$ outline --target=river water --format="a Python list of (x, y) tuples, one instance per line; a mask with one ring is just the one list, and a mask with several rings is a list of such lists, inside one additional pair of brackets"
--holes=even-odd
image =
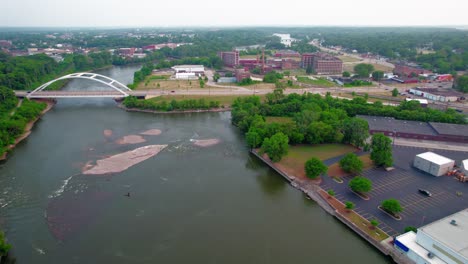
[[(298, 191), (287, 184), (281, 177), (248, 153), (241, 133), (231, 125), (229, 113), (202, 113), (171, 115), (156, 115), (144, 113), (129, 113), (117, 108), (111, 99), (63, 99), (37, 123), (31, 136), (17, 147), (5, 162), (0, 165), (0, 224), (14, 248), (13, 253), (19, 263), (229, 263), (388, 263), (387, 259)], [(81, 175), (80, 170), (87, 162), (150, 144), (168, 144), (167, 148), (157, 155), (120, 173), (109, 176)], [(125, 135), (136, 134), (154, 128), (162, 130), (162, 135), (145, 137), (147, 142), (134, 145), (117, 145), (114, 141)], [(129, 84), (137, 67), (116, 67), (98, 72)], [(220, 138), (221, 144), (205, 148), (193, 146), (193, 139)], [(65, 89), (88, 89), (97, 85), (89, 81), (72, 80)], [(107, 129), (114, 131), (111, 137), (105, 137), (102, 132)]]

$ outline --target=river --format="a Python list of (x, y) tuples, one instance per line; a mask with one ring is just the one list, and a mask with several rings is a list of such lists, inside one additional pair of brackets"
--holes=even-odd
[[(278, 175), (250, 154), (239, 131), (231, 125), (229, 113), (203, 113), (164, 115), (126, 112), (116, 107), (111, 99), (62, 99), (36, 124), (30, 137), (17, 146), (6, 161), (0, 165), (0, 224), (13, 247), (13, 253), (19, 264), (86, 263), (378, 263), (390, 263), (387, 259), (297, 190), (293, 188)], [(111, 176), (81, 175), (80, 170), (87, 162), (150, 144), (168, 144), (167, 148), (157, 155), (120, 173)], [(134, 145), (119, 145), (114, 142), (122, 136), (136, 134), (152, 128), (161, 129), (162, 135), (145, 137), (147, 142)], [(130, 83), (136, 66), (114, 68), (98, 71), (125, 83)], [(89, 81), (73, 80), (64, 89), (86, 89), (97, 85)], [(218, 145), (202, 148), (193, 145), (193, 140), (215, 138), (222, 140)], [(111, 137), (105, 137), (102, 132), (107, 129), (114, 131)]]

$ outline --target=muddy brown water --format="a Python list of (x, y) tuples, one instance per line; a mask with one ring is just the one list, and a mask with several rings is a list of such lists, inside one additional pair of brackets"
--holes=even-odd
[[(0, 167), (0, 223), (14, 247), (13, 253), (19, 263), (222, 263), (388, 263), (387, 259), (318, 206), (289, 185), (278, 175), (248, 153), (241, 133), (230, 124), (230, 113), (209, 113), (162, 115), (126, 112), (116, 107), (114, 101), (107, 99), (70, 99), (58, 101), (57, 105), (37, 123), (31, 136), (19, 145)], [(151, 144), (168, 144), (167, 148), (157, 155), (120, 173), (104, 176), (81, 175), (80, 171), (85, 164), (118, 153)], [(114, 141), (126, 135), (137, 134), (151, 129), (160, 129), (162, 133), (156, 136), (144, 136), (147, 142), (133, 145), (117, 145)], [(99, 72), (129, 84), (136, 67), (117, 67)], [(95, 83), (78, 80), (69, 83), (65, 89), (89, 89), (95, 87)], [(208, 147), (194, 146), (194, 140), (219, 138), (220, 144)], [(102, 132), (108, 128), (113, 133), (105, 137)]]

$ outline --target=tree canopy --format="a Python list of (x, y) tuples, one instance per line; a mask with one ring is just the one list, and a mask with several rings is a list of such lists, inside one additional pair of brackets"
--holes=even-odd
[(355, 192), (361, 193), (368, 192), (371, 190), (372, 186), (372, 182), (367, 178), (360, 176), (355, 176), (349, 183), (349, 187)]
[(328, 168), (322, 161), (317, 158), (313, 157), (306, 162), (305, 165), (306, 176), (311, 179), (315, 179), (316, 178), (322, 174), (327, 172)]
[(370, 74), (374, 71), (374, 66), (371, 64), (361, 63), (354, 66), (354, 71), (359, 77), (364, 78), (369, 78)]
[(263, 152), (267, 154), (270, 159), (274, 162), (279, 162), (288, 152), (289, 144), (288, 146), (289, 139), (286, 135), (281, 132), (279, 132), (275, 134), (270, 138), (265, 138), (262, 145), (261, 150)]
[(381, 204), (382, 209), (393, 214), (396, 214), (403, 211), (403, 209), (400, 204), (398, 200), (394, 199), (386, 199), (388, 200), (384, 200)]
[(383, 166), (388, 167), (392, 166), (393, 162), (391, 143), (392, 142), (390, 138), (381, 133), (377, 133), (372, 136), (371, 150), (371, 154), (370, 157), (373, 161), (376, 166)]
[(346, 172), (354, 174), (360, 173), (362, 171), (364, 164), (363, 162), (356, 154), (352, 153), (348, 153), (347, 155), (340, 160), (339, 164), (342, 169)]

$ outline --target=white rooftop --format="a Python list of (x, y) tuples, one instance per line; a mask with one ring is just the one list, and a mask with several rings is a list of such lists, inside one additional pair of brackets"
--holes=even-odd
[(428, 258), (427, 256), (429, 252), (428, 250), (421, 246), (416, 242), (416, 235), (417, 234), (412, 231), (411, 231), (397, 237), (398, 242), (399, 241), (414, 252), (424, 259), (426, 263), (431, 264), (446, 264), (446, 262), (445, 262), (436, 256), (432, 258)]
[(462, 161), (462, 165), (465, 170), (468, 170), (468, 159), (466, 159)]
[[(446, 217), (427, 225), (417, 229), (425, 233), (434, 239), (445, 245), (466, 258), (468, 258), (468, 209), (464, 209), (464, 210)], [(457, 221), (455, 226), (450, 223), (453, 220)]]
[(177, 65), (175, 66), (171, 67), (173, 68), (202, 68), (205, 66), (201, 65)]
[(445, 157), (432, 152), (427, 152), (419, 154), (416, 156), (424, 159), (427, 160), (439, 165), (443, 165), (454, 161)]
[(428, 104), (428, 100), (426, 99), (413, 99), (407, 98), (404, 100), (409, 101), (419, 101), (421, 105), (422, 104)]

